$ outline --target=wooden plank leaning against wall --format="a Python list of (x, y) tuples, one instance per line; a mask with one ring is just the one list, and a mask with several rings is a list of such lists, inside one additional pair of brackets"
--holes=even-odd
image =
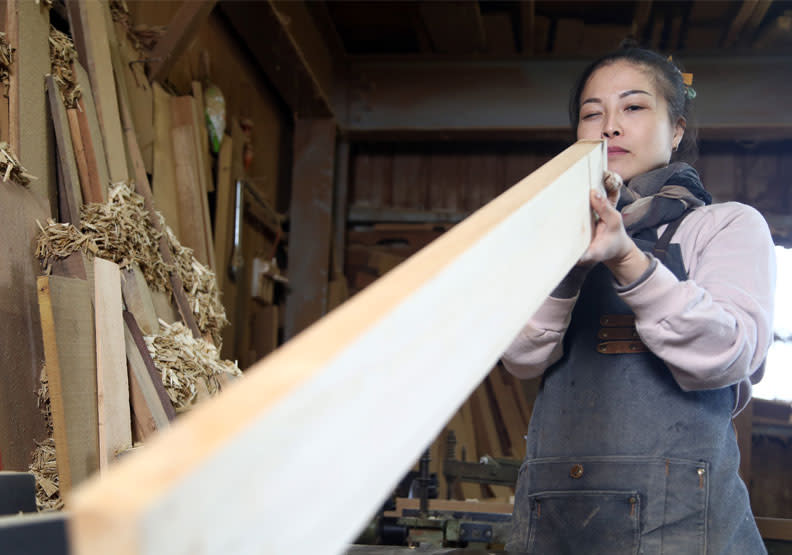
[(36, 403), (35, 392), (38, 388), (43, 354), (35, 279), (39, 267), (32, 255), (37, 228), (35, 220), (45, 221), (53, 209), (49, 195), (54, 186), (54, 158), (52, 151), (43, 75), (49, 71), (49, 56), (47, 11), (35, 3), (18, 0), (0, 1), (0, 19), (11, 44), (18, 51), (11, 69), (9, 101), (0, 103), (3, 113), (0, 120), (8, 126), (1, 130), (2, 138), (9, 141), (25, 166), (39, 178), (28, 187), (0, 179), (0, 221), (2, 225), (2, 239), (0, 243), (0, 366), (3, 370), (3, 379), (0, 385), (0, 454), (4, 470), (26, 470), (35, 439), (42, 439), (47, 435)]

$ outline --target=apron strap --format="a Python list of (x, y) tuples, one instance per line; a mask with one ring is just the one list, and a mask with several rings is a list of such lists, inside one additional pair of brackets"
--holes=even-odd
[(654, 247), (652, 253), (661, 263), (665, 264), (665, 260), (667, 255), (670, 242), (674, 234), (685, 217), (693, 211), (696, 207), (688, 207), (679, 218), (669, 224), (660, 238), (659, 238)]

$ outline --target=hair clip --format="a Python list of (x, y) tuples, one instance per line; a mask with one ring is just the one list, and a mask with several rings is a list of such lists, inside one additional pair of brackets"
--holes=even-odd
[[(683, 83), (685, 88), (685, 92), (687, 97), (692, 100), (696, 97), (696, 91), (692, 88), (693, 78), (693, 73), (688, 73), (682, 72), (675, 64), (674, 67), (677, 71), (682, 77)], [(669, 62), (673, 64), (673, 60), (670, 54), (667, 59)]]

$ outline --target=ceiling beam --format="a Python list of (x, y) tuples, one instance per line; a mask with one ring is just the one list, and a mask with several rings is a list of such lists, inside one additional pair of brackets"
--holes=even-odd
[[(350, 136), (418, 138), (464, 136), (487, 138), (499, 135), (528, 134), (568, 134), (567, 94), (586, 62), (541, 60), (518, 62), (433, 62), (375, 61), (354, 61), (350, 71), (360, 78), (350, 83), (345, 106), (348, 111), (340, 125)], [(792, 137), (792, 114), (784, 100), (792, 96), (792, 81), (777, 79), (792, 67), (792, 57), (713, 57), (684, 59), (686, 68), (694, 73), (694, 87), (697, 92), (697, 119), (704, 138), (740, 131), (738, 138)]]
[(470, 54), (484, 51), (486, 47), (486, 38), (482, 16), (478, 2), (461, 1), (445, 2), (419, 2), (419, 10), (436, 52), (447, 54)]
[(214, 7), (217, 0), (185, 0), (167, 27), (165, 33), (157, 43), (152, 52), (148, 66), (148, 72), (150, 80), (159, 82), (165, 79), (174, 63), (186, 50), (195, 37), (197, 32), (206, 20)]
[(241, 41), (247, 45), (256, 60), (285, 103), (296, 117), (305, 118), (319, 117), (323, 118), (333, 115), (331, 100), (334, 83), (334, 62), (328, 46), (304, 2), (294, 1), (268, 0), (260, 2), (220, 2), (220, 8), (238, 34)]

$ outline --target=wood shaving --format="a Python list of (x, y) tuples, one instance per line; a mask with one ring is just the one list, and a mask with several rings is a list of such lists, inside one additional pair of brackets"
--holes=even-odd
[(184, 289), (199, 329), (204, 334), (209, 333), (216, 345), (220, 346), (222, 341), (221, 332), (224, 326), (228, 324), (226, 317), (225, 310), (220, 298), (215, 274), (209, 268), (197, 261), (193, 255), (193, 250), (181, 245), (175, 235), (169, 227), (165, 225), (165, 228), (179, 275), (183, 283)]
[(27, 185), (32, 180), (38, 179), (36, 177), (28, 173), (18, 160), (10, 146), (7, 142), (0, 142), (0, 175), (5, 182), (12, 180), (21, 185)]
[(0, 32), (0, 82), (5, 88), (4, 96), (8, 97), (9, 83), (9, 79), (11, 71), (11, 67), (14, 61), (15, 49), (11, 47), (6, 37), (6, 33)]
[(67, 35), (50, 26), (49, 44), (50, 48), (51, 72), (62, 95), (64, 103), (67, 108), (73, 108), (77, 107), (82, 94), (73, 72), (73, 63), (78, 56), (72, 39)]
[(37, 238), (36, 249), (35, 253), (36, 257), (43, 261), (45, 275), (51, 274), (51, 266), (53, 261), (67, 257), (75, 252), (80, 251), (86, 254), (90, 253), (96, 255), (99, 249), (92, 237), (82, 233), (70, 223), (58, 223), (48, 218), (46, 227), (36, 221), (41, 231)]
[(43, 512), (61, 510), (64, 505), (59, 489), (59, 479), (57, 467), (55, 444), (53, 437), (53, 424), (50, 405), (46, 367), (41, 372), (40, 388), (37, 397), (38, 406), (45, 419), (48, 435), (47, 439), (41, 442), (36, 442), (36, 448), (32, 454), (32, 461), (28, 469), (35, 478), (36, 488), (36, 502), (38, 510)]
[(216, 395), (221, 389), (221, 376), (241, 376), (241, 371), (235, 363), (220, 359), (218, 349), (206, 340), (194, 338), (189, 329), (179, 322), (170, 325), (160, 319), (159, 334), (144, 337), (145, 341), (154, 363), (161, 374), (163, 384), (176, 411), (183, 412), (190, 409), (200, 399), (199, 394), (204, 387), (208, 390), (209, 395)]
[(123, 182), (111, 187), (108, 203), (94, 203), (83, 206), (79, 231), (72, 225), (48, 220), (46, 227), (40, 224), (41, 232), (37, 240), (36, 255), (42, 262), (46, 274), (50, 273), (53, 260), (65, 258), (78, 251), (113, 261), (126, 269), (135, 261), (140, 267), (149, 286), (154, 290), (172, 293), (169, 275), (172, 270), (176, 271), (183, 283), (185, 293), (202, 334), (210, 334), (216, 345), (221, 346), (221, 333), (224, 326), (228, 324), (224, 307), (221, 301), (214, 272), (196, 260), (191, 249), (181, 245), (160, 214), (156, 214), (164, 228), (175, 262), (175, 267), (166, 265), (159, 250), (159, 243), (162, 233), (157, 231), (151, 223), (142, 196), (134, 192)]

